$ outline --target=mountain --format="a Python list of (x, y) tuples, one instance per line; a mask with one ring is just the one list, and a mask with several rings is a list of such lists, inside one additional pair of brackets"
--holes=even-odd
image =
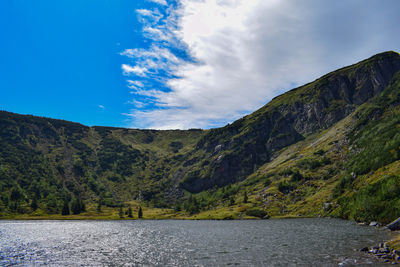
[(89, 211), (99, 204), (110, 208), (135, 203), (151, 208), (164, 208), (169, 217), (180, 218), (192, 215), (197, 218), (243, 218), (271, 216), (277, 217), (294, 216), (331, 216), (363, 221), (379, 220), (385, 222), (400, 216), (400, 105), (400, 55), (395, 52), (385, 52), (350, 66), (332, 72), (310, 83), (280, 95), (255, 112), (221, 128), (206, 130), (193, 129), (185, 131), (176, 130), (162, 131), (99, 127), (88, 127), (72, 122), (0, 112), (0, 214), (7, 216), (14, 214), (45, 214), (60, 213), (64, 203), (86, 203)]

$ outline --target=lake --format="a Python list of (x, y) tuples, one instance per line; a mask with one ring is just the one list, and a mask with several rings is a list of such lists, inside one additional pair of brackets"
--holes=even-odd
[(358, 251), (362, 247), (374, 245), (391, 238), (391, 233), (371, 227), (360, 226), (348, 221), (333, 219), (287, 219), (283, 220), (209, 221), (154, 220), (112, 221), (0, 221), (0, 266), (16, 265), (89, 266), (233, 266), (376, 266), (379, 264), (371, 257)]

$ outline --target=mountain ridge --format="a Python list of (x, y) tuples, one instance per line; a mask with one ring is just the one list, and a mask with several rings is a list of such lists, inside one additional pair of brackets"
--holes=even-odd
[[(358, 185), (371, 170), (358, 162), (369, 161), (362, 155), (369, 151), (364, 144), (373, 139), (376, 144), (391, 137), (393, 143), (386, 154), (374, 153), (388, 166), (397, 160), (397, 128), (383, 132), (378, 129), (378, 140), (371, 135), (369, 119), (382, 119), (378, 124), (383, 128), (395, 125), (398, 106), (400, 55), (391, 51), (378, 54), (360, 62), (329, 73), (312, 82), (291, 90), (273, 99), (255, 112), (221, 128), (206, 130), (146, 130), (96, 126), (90, 127), (66, 121), (0, 111), (0, 190), (0, 215), (5, 216), (12, 214), (31, 214), (38, 210), (45, 214), (59, 213), (62, 206), (76, 199), (84, 200), (91, 207), (97, 203), (111, 209), (129, 203), (141, 203), (149, 207), (174, 208), (175, 217), (184, 216), (185, 212), (218, 218), (226, 216), (251, 216), (267, 213), (275, 217), (297, 214), (311, 216), (321, 215), (362, 219), (355, 209), (358, 197), (347, 190), (360, 186), (360, 192), (368, 185)], [(336, 140), (316, 142), (329, 133), (340, 133)], [(323, 194), (315, 208), (308, 200)], [(387, 220), (393, 216), (379, 214), (373, 218)], [(320, 208), (326, 203), (335, 203), (339, 208), (332, 206), (328, 209)], [(396, 165), (389, 168), (394, 176), (398, 175)], [(370, 164), (375, 171), (385, 166)], [(241, 199), (247, 191), (250, 202)], [(300, 147), (302, 152), (294, 151), (292, 147)], [(36, 209), (31, 208), (33, 201), (37, 203)], [(279, 159), (289, 153), (284, 162)], [(359, 137), (351, 139), (350, 133)], [(359, 140), (358, 150), (353, 150)], [(342, 121), (348, 121), (344, 127)], [(395, 110), (389, 115), (388, 110)]]
[[(294, 103), (282, 103), (281, 98), (288, 98), (294, 93), (299, 94), (308, 89), (319, 89), (320, 83), (325, 81), (338, 73), (334, 71), (313, 82), (297, 88), (279, 96), (251, 114), (246, 116), (223, 128), (211, 130), (204, 138), (209, 144), (211, 139), (218, 139), (218, 132), (223, 132), (224, 135), (229, 135), (226, 139), (236, 138), (237, 142), (243, 142), (238, 135), (248, 135), (241, 139), (255, 139), (256, 144), (246, 150), (238, 153), (251, 153), (252, 161), (250, 165), (255, 165), (263, 163), (267, 161), (270, 153), (280, 149), (295, 142), (300, 141), (306, 135), (321, 129), (325, 129), (354, 111), (355, 107), (345, 103), (338, 103), (337, 107), (326, 106), (333, 101), (324, 101), (323, 97), (334, 98), (336, 86), (329, 91), (324, 95), (315, 101), (298, 101)], [(359, 85), (361, 88), (371, 89), (365, 92), (368, 96), (364, 101), (374, 96), (381, 91), (388, 83), (396, 71), (400, 70), (400, 55), (394, 52), (386, 52), (374, 56), (351, 66), (339, 69), (339, 74), (343, 71), (354, 71), (356, 75), (367, 65), (374, 68), (378, 65), (380, 60), (389, 59), (388, 63), (383, 66), (390, 66), (384, 73), (389, 72), (387, 77), (381, 76), (381, 83), (371, 88), (364, 85), (372, 81), (368, 79)], [(223, 147), (231, 146), (232, 139), (228, 144), (226, 140), (216, 140), (211, 142), (205, 150), (209, 152), (219, 145)], [(330, 112), (324, 116), (317, 114), (323, 114), (325, 108), (331, 108)], [(185, 188), (194, 191), (200, 191), (198, 189), (189, 185)], [(315, 97), (315, 90), (303, 95)], [(248, 174), (254, 166), (248, 166), (248, 170), (244, 173)], [(201, 149), (203, 144), (201, 140), (196, 148)], [(253, 138), (255, 132), (259, 132), (259, 138)], [(236, 165), (237, 163), (226, 162), (221, 164)], [(343, 100), (336, 94), (336, 100)], [(269, 136), (267, 144), (265, 146), (264, 141)], [(349, 87), (345, 82), (345, 91)], [(362, 76), (359, 80), (366, 79)], [(235, 175), (229, 172), (229, 176)], [(325, 117), (325, 122), (319, 122), (324, 119)], [(370, 66), (371, 62), (376, 64)], [(229, 136), (230, 131), (234, 133)], [(396, 64), (392, 64), (392, 59)], [(293, 100), (291, 98), (283, 100)], [(317, 120), (319, 125), (314, 122)], [(375, 68), (370, 71), (376, 71)], [(256, 123), (248, 122), (250, 120)], [(240, 132), (240, 134), (234, 132), (236, 131)], [(298, 100), (299, 96), (294, 99)], [(322, 98), (322, 102), (318, 100)], [(247, 128), (251, 128), (250, 132)]]

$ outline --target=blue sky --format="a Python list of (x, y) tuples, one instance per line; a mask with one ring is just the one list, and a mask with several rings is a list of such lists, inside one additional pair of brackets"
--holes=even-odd
[(89, 125), (97, 125), (163, 129), (172, 128), (207, 128), (221, 126), (255, 110), (277, 95), (296, 86), (309, 82), (328, 72), (386, 50), (400, 51), (400, 37), (398, 33), (400, 1), (394, 0), (378, 1), (352, 0), (341, 1), (315, 0), (296, 1), (258, 0), (183, 0), (179, 1), (161, 0), (87, 0), (83, 1), (63, 0), (5, 0), (0, 2), (0, 109), (23, 114), (30, 114), (74, 121)]
[[(0, 63), (0, 86), (2, 94), (0, 102), (0, 109), (19, 113), (39, 115), (75, 121), (90, 125), (100, 125), (121, 126), (126, 124), (126, 118), (122, 113), (129, 111), (129, 101), (131, 96), (126, 86), (126, 81), (121, 71), (121, 66), (126, 60), (118, 54), (126, 47), (136, 46), (143, 47), (147, 45), (142, 37), (141, 27), (134, 10), (143, 7), (151, 8), (152, 3), (139, 4), (141, 1), (113, 1), (91, 0), (77, 1), (29, 0), (11, 1), (7, 0), (0, 3), (1, 58)], [(99, 104), (105, 107), (100, 109)]]

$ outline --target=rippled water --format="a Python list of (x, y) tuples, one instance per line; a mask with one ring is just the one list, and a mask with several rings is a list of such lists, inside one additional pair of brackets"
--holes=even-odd
[(358, 226), (351, 222), (332, 219), (292, 219), (288, 220), (238, 221), (178, 221), (174, 220), (158, 221), (0, 221), (0, 266), (14, 265), (89, 266), (223, 266), (231, 265), (248, 266), (331, 266), (378, 265), (373, 259), (358, 251), (361, 247), (375, 244), (391, 237), (389, 233), (369, 227)]

